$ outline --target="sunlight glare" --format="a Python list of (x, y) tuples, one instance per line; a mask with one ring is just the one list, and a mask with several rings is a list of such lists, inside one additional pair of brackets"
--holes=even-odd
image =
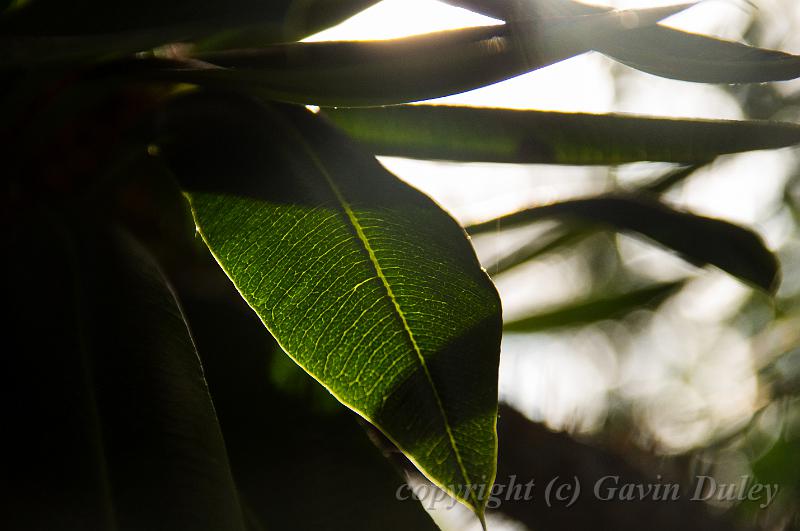
[(463, 9), (450, 6), (434, 0), (384, 0), (351, 18), (343, 23), (307, 38), (306, 42), (338, 40), (372, 40), (398, 38), (431, 32), (474, 26), (483, 26), (499, 24), (502, 22)]

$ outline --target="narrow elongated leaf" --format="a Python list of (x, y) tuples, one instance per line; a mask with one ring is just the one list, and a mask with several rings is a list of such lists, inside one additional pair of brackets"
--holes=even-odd
[(800, 77), (800, 56), (694, 34), (654, 25), (646, 31), (635, 29), (628, 34), (609, 37), (597, 50), (631, 67), (657, 76), (686, 81), (709, 83), (756, 83), (794, 79)]
[(0, 399), (9, 406), (3, 421), (4, 445), (0, 528), (17, 530), (62, 529), (151, 529), (244, 530), (242, 516), (222, 437), (197, 354), (173, 294), (149, 256), (124, 233), (95, 228), (100, 220), (79, 221), (38, 211), (12, 230), (8, 249), (17, 259), (9, 263), (3, 293), (12, 308), (5, 341), (14, 346), (14, 355), (2, 356), (3, 383)]
[[(657, 25), (608, 35), (592, 48), (636, 69), (663, 77), (688, 81), (711, 83), (740, 83), (763, 82), (794, 79), (800, 76), (800, 56), (773, 50), (763, 49)], [(584, 4), (571, 0), (527, 0), (523, 2), (508, 0), (443, 0), (447, 3), (466, 8), (498, 19), (512, 21), (519, 18), (589, 15), (609, 12), (609, 8)]]
[(618, 230), (631, 231), (641, 234), (679, 253), (687, 260), (698, 265), (711, 264), (745, 281), (768, 291), (776, 290), (779, 279), (779, 267), (776, 257), (769, 251), (756, 233), (736, 225), (721, 220), (699, 216), (673, 209), (658, 201), (643, 197), (621, 196), (607, 196), (568, 201), (525, 210), (467, 228), (468, 232), (472, 234), (495, 230), (500, 226), (510, 227), (545, 218), (572, 218), (608, 225)]
[(387, 41), (294, 43), (260, 48), (197, 55), (196, 59), (207, 63), (203, 68), (191, 63), (164, 68), (158, 76), (176, 81), (247, 88), (269, 99), (324, 106), (365, 106), (409, 102), (454, 94), (498, 82), (588, 51), (593, 43), (602, 36), (625, 29), (634, 16), (638, 25), (648, 25), (686, 8), (688, 3), (677, 6), (567, 17), (556, 20), (538, 20), (495, 26), (461, 29)]
[(482, 516), (488, 492), (468, 486), (493, 484), (496, 461), (497, 376), (501, 320), (499, 299), (462, 230), (455, 221), (422, 194), (393, 177), (371, 157), (361, 153), (342, 135), (304, 108), (268, 108), (252, 103), (200, 94), (175, 104), (162, 123), (162, 149), (185, 188), (200, 234), (224, 270), (288, 355), (336, 396), (339, 400), (379, 428), (431, 479)]
[(639, 187), (638, 192), (647, 193), (655, 195), (661, 195), (688, 179), (700, 168), (705, 165), (701, 163), (693, 165), (676, 167), (655, 179)]
[(0, 66), (106, 59), (121, 54), (144, 51), (159, 45), (179, 41), (188, 41), (211, 36), (216, 38), (203, 42), (205, 50), (247, 42), (257, 44), (294, 41), (336, 24), (373, 4), (376, 0), (272, 0), (193, 1), (181, 0), (166, 3), (153, 0), (108, 2), (97, 0), (83, 0), (77, 3), (54, 0), (30, 0), (20, 8), (0, 19), (0, 44), (4, 52), (0, 58)]
[(617, 164), (639, 161), (659, 161), (685, 163), (703, 163), (721, 154), (789, 146), (800, 142), (800, 126), (795, 124), (763, 121), (740, 121), (665, 119), (620, 115), (603, 115), (428, 105), (409, 105), (378, 108), (356, 109), (326, 109), (326, 114), (345, 131), (377, 154), (425, 159), (519, 163), (594, 164)]
[(682, 286), (682, 282), (670, 282), (646, 287), (625, 293), (578, 301), (564, 306), (509, 322), (504, 324), (504, 330), (515, 332), (531, 332), (562, 327), (581, 325), (619, 317), (638, 309), (650, 307), (662, 301)]
[(566, 247), (573, 246), (586, 239), (597, 231), (589, 229), (581, 231), (574, 223), (569, 225), (561, 224), (549, 230), (541, 237), (522, 243), (497, 257), (491, 263), (485, 264), (485, 269), (494, 277), (523, 264), (546, 254), (561, 250)]
[[(569, 222), (559, 224), (549, 229), (543, 236), (524, 242), (494, 258), (492, 262), (485, 264), (485, 268), (492, 276), (496, 276), (517, 266), (544, 255), (581, 242), (597, 232), (597, 227), (583, 227), (581, 223)], [(660, 195), (689, 177), (700, 165), (694, 166), (682, 166), (669, 171), (660, 177), (636, 189), (636, 193)]]

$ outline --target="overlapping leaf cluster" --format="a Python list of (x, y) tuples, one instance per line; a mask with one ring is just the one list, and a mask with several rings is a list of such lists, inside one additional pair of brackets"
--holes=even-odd
[[(657, 24), (690, 4), (622, 12), (562, 0), (495, 1), (453, 0), (448, 2), (496, 18), (504, 23), (385, 41), (309, 43), (299, 39), (369, 7), (374, 1), (117, 2), (32, 0), (10, 3), (0, 14), (1, 69), (5, 80), (2, 125), (21, 145), (10, 159), (13, 214), (44, 197), (47, 211), (76, 210), (61, 204), (48, 167), (27, 182), (18, 178), (34, 163), (38, 147), (84, 116), (97, 97), (137, 104), (134, 118), (114, 116), (113, 156), (72, 172), (62, 164), (68, 190), (96, 203), (128, 152), (158, 154), (182, 189), (201, 237), (222, 269), (286, 354), (339, 400), (381, 431), (428, 479), (470, 507), (481, 520), (496, 471), (497, 375), (502, 325), (500, 300), (466, 235), (548, 219), (562, 222), (549, 242), (529, 242), (502, 258), (493, 272), (527, 261), (568, 238), (597, 226), (640, 234), (700, 265), (711, 264), (762, 290), (774, 290), (779, 280), (778, 262), (754, 231), (674, 209), (658, 199), (658, 194), (721, 154), (789, 146), (800, 142), (800, 125), (774, 122), (689, 120), (401, 104), (458, 93), (507, 79), (594, 49), (644, 72), (680, 80), (720, 83), (762, 82), (800, 77), (800, 57), (673, 30)], [(181, 490), (181, 502), (209, 507), (208, 529), (241, 528), (247, 519), (233, 481), (207, 389), (177, 303), (145, 251), (117, 232), (86, 238), (83, 217), (58, 235), (67, 263), (53, 266), (75, 282), (72, 319), (95, 324), (57, 336), (90, 378), (73, 377), (83, 391), (81, 421), (97, 453), (87, 461), (96, 472), (92, 503), (103, 507), (83, 519), (112, 527), (136, 518), (123, 511), (137, 493), (119, 495), (119, 480), (139, 471), (118, 465), (117, 441), (132, 429), (108, 425), (114, 407), (135, 408), (127, 399), (108, 395), (108, 388), (141, 380), (155, 418), (144, 417), (136, 424), (148, 443), (140, 452), (170, 452), (219, 488), (208, 506), (206, 488)], [(374, 159), (379, 154), (435, 160), (596, 165), (656, 160), (684, 165), (652, 189), (536, 207), (464, 229), (431, 200), (393, 176)], [(654, 285), (505, 324), (511, 330), (530, 330), (600, 319), (663, 299), (681, 284)], [(12, 238), (23, 254), (34, 233), (15, 228)], [(105, 305), (126, 308), (113, 326), (100, 309)], [(105, 356), (129, 335), (138, 338), (110, 359)], [(53, 99), (70, 104), (67, 113), (50, 106)], [(72, 178), (94, 174), (90, 185)], [(175, 397), (158, 382), (176, 385)], [(156, 507), (147, 517), (167, 518)], [(112, 298), (100, 286), (114, 286)], [(108, 147), (100, 138), (92, 148)], [(139, 322), (135, 312), (151, 314)]]

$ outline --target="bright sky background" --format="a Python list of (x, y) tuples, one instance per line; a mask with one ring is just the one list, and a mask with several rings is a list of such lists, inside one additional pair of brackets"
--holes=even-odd
[[(505, 336), (501, 361), (501, 397), (534, 419), (558, 428), (589, 429), (606, 414), (609, 389), (641, 403), (643, 417), (663, 444), (678, 451), (704, 441), (713, 430), (748, 419), (756, 400), (752, 345), (738, 331), (720, 322), (737, 309), (751, 291), (722, 273), (705, 270), (676, 299), (658, 311), (647, 330), (631, 337), (624, 356), (614, 356), (613, 334), (593, 328), (562, 333)], [(662, 116), (741, 119), (739, 105), (720, 87), (661, 79), (626, 68), (599, 54), (590, 53), (492, 86), (436, 100), (440, 103), (582, 112), (627, 112)], [(605, 168), (558, 167), (541, 165), (459, 164), (384, 158), (380, 161), (401, 178), (428, 193), (463, 223), (486, 219), (521, 208), (607, 190), (615, 178), (625, 182), (662, 166), (644, 163), (619, 169), (614, 176)], [(674, 203), (702, 214), (725, 218), (757, 229), (774, 249), (784, 245), (791, 236), (789, 220), (774, 212), (795, 155), (786, 149), (724, 157), (667, 198)], [(311, 40), (387, 39), (458, 27), (493, 24), (497, 21), (431, 0), (386, 0), (338, 26), (315, 36)], [(555, 256), (521, 267), (497, 279), (506, 317), (523, 314), (580, 295), (586, 264)], [(743, 1), (709, 0), (667, 20), (666, 25), (739, 41), (753, 9)], [(672, 279), (695, 271), (671, 255), (630, 237), (617, 237), (624, 260), (638, 270), (648, 271), (654, 280)], [(800, 3), (795, 0), (754, 0), (779, 38), (772, 46), (800, 53), (800, 33), (791, 29), (800, 16)], [(652, 0), (619, 0), (594, 3), (624, 8), (651, 7), (671, 3)], [(484, 238), (475, 242), (480, 256), (489, 256), (504, 244), (498, 239)], [(782, 91), (798, 90), (797, 82), (779, 84)], [(500, 525), (494, 529), (517, 529)], [(462, 521), (453, 526), (464, 530)]]

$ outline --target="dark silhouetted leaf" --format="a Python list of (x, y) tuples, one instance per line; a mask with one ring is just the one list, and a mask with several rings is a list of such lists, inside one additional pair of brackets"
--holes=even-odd
[(9, 407), (4, 417), (3, 494), (0, 527), (17, 530), (154, 529), (243, 530), (244, 525), (222, 438), (197, 354), (174, 296), (150, 257), (124, 233), (94, 228), (106, 220), (77, 221), (38, 211), (12, 232), (8, 249), (16, 259), (8, 263), (4, 294), (13, 309), (5, 340), (15, 347), (13, 356), (3, 356), (4, 383), (0, 396)]
[[(661, 484), (680, 486), (680, 492), (690, 492), (694, 487), (689, 478), (682, 479), (672, 471), (681, 466), (673, 459), (643, 451), (638, 454), (637, 467), (631, 463), (630, 450), (622, 445), (593, 445), (578, 440), (567, 433), (555, 431), (541, 423), (533, 422), (508, 405), (501, 405), (498, 426), (501, 442), (500, 453), (503, 457), (498, 472), (498, 485), (524, 485), (531, 481), (538, 486), (542, 478), (572, 478), (582, 487), (600, 485), (604, 490), (610, 481), (623, 485), (648, 485), (662, 482), (663, 478), (675, 474), (674, 482)], [(534, 487), (530, 496), (503, 496), (496, 510), (506, 517), (520, 522), (532, 530), (591, 530), (640, 531), (644, 525), (650, 531), (753, 531), (748, 525), (739, 525), (727, 514), (692, 500), (690, 496), (675, 496), (666, 503), (662, 499), (651, 496), (632, 496), (620, 497), (576, 496), (574, 505), (547, 503), (543, 489), (538, 490)]]
[[(179, 294), (201, 356), (229, 455), (234, 478), (242, 498), (248, 500), (249, 516), (261, 523), (261, 527), (251, 527), (252, 531), (271, 530), (317, 529), (327, 531), (379, 530), (386, 531), (434, 531), (438, 529), (421, 505), (413, 500), (398, 502), (396, 494), (404, 479), (371, 444), (351, 412), (342, 406), (277, 347), (259, 320), (234, 290), (216, 290), (209, 295), (205, 285), (199, 290), (196, 282), (191, 282)], [(290, 393), (275, 386), (275, 378), (268, 378), (266, 368), (279, 363), (305, 386), (302, 391)], [(228, 280), (211, 260), (208, 273), (221, 288), (229, 286)], [(323, 400), (332, 405), (323, 410), (316, 405)]]
[(190, 41), (204, 37), (214, 36), (216, 40), (205, 42), (206, 49), (243, 42), (269, 43), (294, 41), (336, 24), (373, 4), (377, 0), (234, 0), (222, 2), (208, 0), (160, 2), (154, 0), (105, 2), (98, 0), (82, 0), (78, 2), (65, 2), (58, 0), (30, 0), (20, 8), (0, 19), (0, 44), (4, 52), (0, 60), (0, 66), (107, 59), (123, 54), (147, 50), (156, 46), (178, 41)]
[(704, 163), (721, 154), (789, 146), (800, 142), (800, 126), (790, 123), (759, 121), (735, 121), (650, 118), (620, 115), (600, 115), (484, 108), (423, 105), (410, 105), (365, 109), (331, 109), (324, 111), (332, 120), (349, 134), (377, 154), (425, 159), (519, 163), (598, 164), (617, 164), (639, 161), (657, 161), (687, 163)]
[(641, 192), (648, 193), (656, 195), (660, 195), (665, 193), (675, 186), (683, 182), (695, 173), (696, 171), (704, 165), (702, 163), (694, 165), (678, 167), (671, 170), (660, 176), (652, 181), (645, 184), (637, 189)]
[[(657, 25), (608, 35), (592, 48), (636, 69), (663, 77), (681, 80), (708, 83), (752, 83), (794, 79), (800, 76), (800, 57), (778, 51), (757, 48), (738, 43), (690, 33)], [(463, 7), (494, 18), (512, 21), (518, 18), (590, 15), (607, 12), (609, 8), (584, 4), (570, 0), (529, 0), (524, 3), (505, 0), (443, 0), (447, 3)]]
[(492, 484), (496, 463), (497, 376), (501, 325), (500, 300), (459, 225), (425, 196), (395, 178), (320, 117), (298, 107), (265, 107), (245, 100), (200, 94), (177, 101), (162, 120), (162, 149), (186, 191), (200, 234), (224, 270), (288, 355), (346, 405), (382, 430), (428, 476), (482, 516), (488, 492), (467, 486)]
[(796, 79), (800, 74), (800, 56), (777, 51), (752, 47), (747, 45), (679, 31), (654, 25), (649, 31), (633, 30), (630, 34), (614, 36), (598, 47), (599, 51), (631, 67), (657, 76), (686, 81), (709, 83), (753, 83)]
[(291, 43), (254, 49), (202, 54), (195, 57), (206, 65), (191, 62), (169, 68), (167, 64), (158, 75), (165, 79), (209, 85), (235, 86), (257, 92), (268, 99), (324, 106), (365, 106), (409, 102), (458, 93), (501, 81), (579, 54), (590, 49), (591, 43), (607, 34), (624, 30), (634, 15), (639, 25), (648, 25), (686, 8), (685, 5), (630, 11), (616, 11), (588, 16), (566, 17), (553, 21), (533, 20), (529, 22), (455, 30), (383, 41)]
[(610, 226), (617, 230), (636, 232), (680, 253), (687, 260), (698, 265), (711, 264), (739, 278), (768, 291), (775, 291), (779, 281), (779, 267), (776, 257), (769, 251), (756, 233), (736, 225), (721, 220), (699, 216), (673, 209), (655, 200), (642, 197), (622, 196), (607, 196), (562, 202), (525, 210), (467, 228), (468, 233), (474, 234), (495, 230), (499, 227), (510, 227), (552, 217), (594, 222)]
[(582, 325), (609, 319), (615, 319), (636, 310), (651, 307), (659, 303), (678, 290), (683, 284), (679, 282), (670, 282), (646, 287), (625, 293), (610, 295), (584, 300), (579, 300), (564, 306), (509, 322), (504, 324), (504, 330), (514, 332), (531, 332), (562, 327)]
[[(492, 262), (484, 264), (486, 269), (492, 276), (496, 276), (517, 266), (546, 254), (583, 241), (599, 231), (596, 227), (587, 226), (583, 223), (574, 222), (561, 223), (547, 230), (544, 235), (522, 243), (494, 258)], [(663, 175), (648, 183), (635, 189), (640, 193), (660, 195), (692, 175), (700, 165), (679, 167), (668, 171)]]

